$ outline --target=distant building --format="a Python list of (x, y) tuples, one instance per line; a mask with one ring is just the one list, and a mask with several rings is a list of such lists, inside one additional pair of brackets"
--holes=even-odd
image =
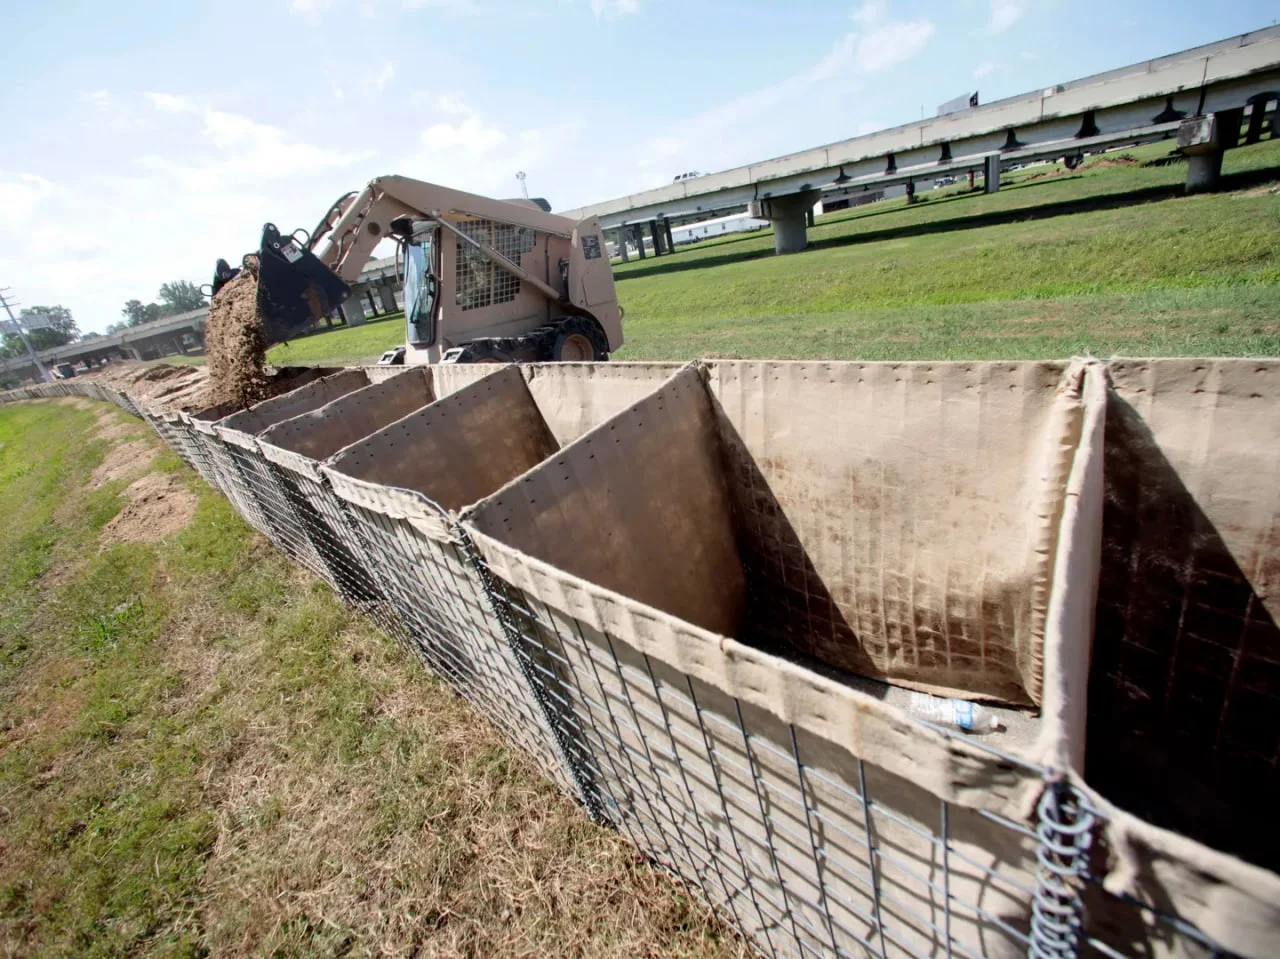
[(941, 104), (937, 107), (937, 116), (942, 116), (963, 111), (968, 109), (975, 108), (979, 105), (979, 95), (977, 90), (970, 94), (966, 93)]

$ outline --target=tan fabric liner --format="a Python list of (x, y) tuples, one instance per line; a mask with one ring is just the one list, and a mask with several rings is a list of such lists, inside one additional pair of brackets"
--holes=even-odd
[(219, 422), (220, 426), (250, 434), (258, 434), (275, 424), (318, 408), (345, 394), (368, 385), (368, 379), (361, 370), (348, 370), (329, 376), (323, 377), (284, 394), (261, 402), (248, 409), (227, 417)]
[(1272, 869), (1280, 867), (1280, 834), (1274, 822), (1280, 799), (1280, 626), (1280, 361), (1237, 359), (1114, 360), (1109, 366), (1113, 389), (1108, 403), (1102, 563), (1088, 707), (1089, 729), (1085, 774), (1090, 783), (1113, 802), (1148, 821)]
[(262, 442), (318, 460), (322, 460), (434, 401), (430, 366), (402, 368), (395, 376), (350, 392), (319, 408), (273, 425), (260, 435)]
[(693, 625), (577, 577), (511, 547), (484, 533), (464, 516), (464, 526), (473, 537), (484, 558), (499, 576), (564, 613), (726, 693), (803, 729), (959, 805), (1016, 816), (1041, 785), (1037, 776), (960, 740), (937, 733), (909, 718), (900, 710), (783, 660)]
[(553, 453), (557, 447), (518, 370), (508, 366), (388, 426), (336, 454), (328, 463), (329, 469), (368, 482), (418, 491), (447, 510), (456, 510), (487, 495), (513, 477), (522, 474)]
[(710, 390), (718, 401), (730, 482), (743, 534), (741, 546), (752, 594), (762, 601), (747, 614), (760, 639), (788, 645), (838, 668), (911, 686), (1015, 703), (1038, 703), (1044, 614), (1053, 557), (1052, 543), (1079, 426), (1078, 378), (1061, 363), (847, 363), (708, 361)]
[(475, 527), (568, 572), (580, 575), (709, 630), (731, 636), (740, 626), (744, 583), (721, 466), (710, 401), (698, 369), (689, 366), (644, 399), (569, 446), (545, 464), (501, 490), (470, 514)]

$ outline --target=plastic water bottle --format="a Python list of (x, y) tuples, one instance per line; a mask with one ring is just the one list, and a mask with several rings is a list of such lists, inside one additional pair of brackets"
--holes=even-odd
[(960, 699), (949, 699), (937, 697), (924, 693), (911, 693), (908, 710), (912, 715), (932, 723), (957, 729), (969, 733), (986, 733), (1000, 731), (1003, 727), (997, 716), (990, 710), (972, 702)]

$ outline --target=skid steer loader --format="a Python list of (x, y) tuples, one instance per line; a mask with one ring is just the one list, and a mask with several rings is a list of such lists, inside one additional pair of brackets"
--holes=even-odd
[[(402, 260), (407, 336), (403, 350), (392, 351), (393, 360), (408, 363), (452, 362), (601, 361), (623, 344), (620, 309), (602, 233), (596, 219), (576, 221), (553, 215), (536, 201), (491, 199), (399, 176), (383, 176), (338, 200), (309, 235), (302, 229), (283, 235), (271, 222), (265, 225), (256, 259), (258, 312), (268, 346), (293, 337), (346, 300), (377, 243), (389, 237), (397, 243), (397, 261)], [(219, 259), (212, 286), (213, 296), (241, 270)]]

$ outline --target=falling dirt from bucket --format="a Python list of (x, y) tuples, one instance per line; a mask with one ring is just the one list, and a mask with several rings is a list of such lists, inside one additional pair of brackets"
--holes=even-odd
[(238, 275), (222, 287), (212, 301), (206, 328), (206, 346), (211, 382), (211, 400), (213, 404), (232, 404), (239, 408), (247, 407), (266, 396), (268, 383), (265, 367), (266, 341), (257, 305), (257, 259), (250, 256), (245, 258), (244, 267)]

